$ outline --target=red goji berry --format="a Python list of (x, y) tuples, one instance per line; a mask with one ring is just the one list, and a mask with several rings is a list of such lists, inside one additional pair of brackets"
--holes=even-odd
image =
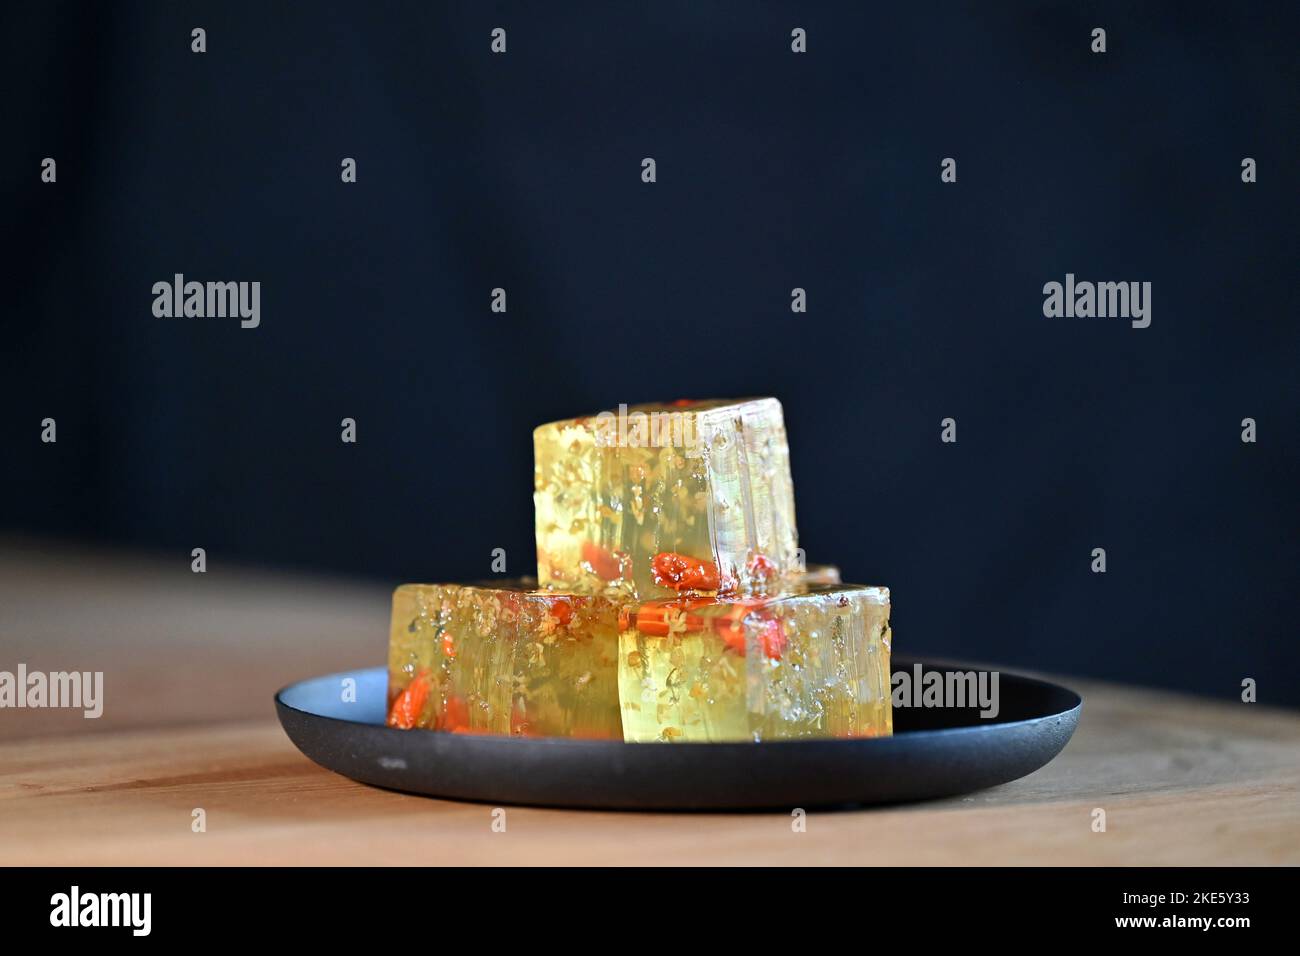
[(591, 541), (583, 541), (581, 548), (581, 557), (601, 579), (608, 581), (618, 580), (622, 575), (622, 555), (617, 552), (613, 552)]
[(395, 699), (391, 707), (386, 721), (388, 726), (400, 729), (411, 729), (415, 727), (429, 695), (430, 685), (427, 671), (422, 670)]
[(747, 570), (752, 578), (759, 581), (768, 582), (777, 576), (778, 570), (776, 564), (764, 554), (754, 553), (747, 563)]
[(571, 621), (573, 614), (573, 610), (571, 604), (566, 600), (557, 600), (551, 601), (549, 605), (551, 615), (555, 617), (561, 627), (567, 626)]
[(469, 710), (464, 698), (457, 695), (449, 695), (446, 701), (442, 713), (436, 723), (436, 729), (451, 732), (464, 731), (469, 728)]
[(673, 552), (662, 552), (653, 557), (651, 563), (652, 576), (656, 584), (680, 591), (710, 590), (717, 591), (719, 582), (718, 570), (713, 563)]

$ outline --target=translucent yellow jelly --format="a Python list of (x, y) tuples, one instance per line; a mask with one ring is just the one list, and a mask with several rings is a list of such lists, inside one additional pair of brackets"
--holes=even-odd
[(688, 598), (642, 604), (623, 615), (618, 663), (623, 735), (628, 742), (675, 741), (755, 741), (807, 737), (859, 737), (891, 734), (889, 590), (851, 585), (820, 585), (770, 599), (734, 601)]
[(623, 407), (596, 415), (548, 424), (535, 429), (535, 514), (539, 581), (542, 588), (644, 599), (662, 599), (682, 593), (742, 595), (773, 590), (800, 569), (787, 441), (780, 403), (771, 397), (739, 401), (708, 401)]
[(489, 586), (412, 584), (399, 587), (394, 593), (389, 648), (389, 725), (408, 729), (415, 727), (457, 732), (622, 739), (617, 682), (618, 606), (605, 598), (538, 592), (522, 581)]
[[(450, 732), (625, 739), (660, 739), (626, 735), (628, 703), (620, 700), (620, 665), (639, 660), (620, 656), (620, 629), (624, 629), (623, 642), (631, 646), (651, 632), (669, 636), (668, 621), (687, 614), (672, 633), (695, 641), (699, 636), (684, 633), (688, 625), (702, 626), (704, 617), (728, 650), (727, 665), (745, 667), (745, 628), (759, 625), (749, 619), (750, 611), (780, 604), (783, 599), (722, 604), (704, 597), (642, 603), (537, 590), (529, 579), (480, 585), (403, 585), (394, 592), (389, 647), (389, 724), (394, 727), (436, 729)], [(837, 568), (814, 565), (791, 586), (813, 595), (826, 589), (812, 582), (838, 580)], [(652, 664), (661, 649), (671, 663), (676, 641), (650, 643), (644, 659)], [(644, 675), (637, 674), (638, 695), (644, 691)], [(666, 686), (677, 677), (664, 673)], [(808, 655), (799, 647), (798, 660)]]

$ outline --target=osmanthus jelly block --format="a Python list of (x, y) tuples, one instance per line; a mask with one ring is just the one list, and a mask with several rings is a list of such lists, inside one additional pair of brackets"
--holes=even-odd
[(622, 739), (617, 682), (617, 630), (620, 605), (606, 598), (537, 591), (526, 580), (485, 586), (446, 584), (405, 584), (394, 592), (389, 649), (389, 725), (407, 729), (415, 727), (460, 732)]
[(801, 570), (787, 440), (780, 403), (771, 397), (748, 400), (708, 400), (637, 406), (543, 425), (534, 431), (535, 465), (534, 498), (539, 581), (542, 588), (643, 599), (662, 599), (683, 593), (738, 595), (772, 591)]
[(808, 586), (776, 597), (735, 600), (688, 598), (643, 603), (624, 612), (620, 627), (618, 670), (624, 740), (631, 742), (694, 742), (757, 741), (812, 737), (863, 737), (891, 735), (889, 593), (886, 588), (828, 584)]
[[(394, 591), (390, 632), (388, 724), (403, 729), (423, 728), (463, 733), (625, 739), (619, 687), (619, 628), (639, 621), (638, 603), (599, 595), (581, 595), (535, 589), (535, 582), (527, 579), (480, 585), (406, 584)], [(834, 567), (810, 566), (806, 580), (836, 580), (839, 574)]]

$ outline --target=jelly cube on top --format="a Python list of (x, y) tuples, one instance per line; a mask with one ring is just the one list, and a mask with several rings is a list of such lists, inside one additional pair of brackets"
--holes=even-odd
[(800, 568), (788, 447), (780, 403), (771, 398), (733, 401), (719, 400), (636, 406), (544, 425), (535, 429), (535, 511), (539, 586), (581, 593), (615, 593), (646, 600), (684, 594), (742, 595), (774, 591)]

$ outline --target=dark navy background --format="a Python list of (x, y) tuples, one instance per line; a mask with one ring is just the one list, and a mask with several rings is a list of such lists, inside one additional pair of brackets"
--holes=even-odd
[[(210, 564), (249, 562), (357, 572), (385, 581), (483, 578), (494, 547), (507, 548), (511, 574), (532, 569), (531, 433), (536, 423), (641, 400), (775, 394), (787, 410), (802, 541), (811, 559), (840, 563), (847, 580), (891, 586), (898, 648), (1232, 695), (1253, 676), (1264, 702), (1300, 704), (1297, 610), (1297, 138), (1297, 17), (1295, 4), (609, 4), (247, 3), (31, 4), (3, 13), (3, 235), (7, 298), (1, 390), (0, 529), (177, 551), (206, 546)], [(262, 327), (243, 331), (235, 319), (155, 319), (150, 286), (178, 271), (193, 279), (262, 281)], [(1042, 285), (1069, 272), (1082, 279), (1153, 282), (1153, 323), (1042, 317)], [(790, 313), (792, 287), (808, 289), (809, 314)], [(940, 183), (940, 159), (958, 159), (958, 184)], [(42, 157), (58, 159), (58, 184), (39, 182)], [(1109, 53), (1089, 52), (1092, 27), (1107, 28)], [(489, 32), (507, 28), (508, 54), (491, 55)], [(940, 443), (940, 419), (958, 420), (958, 444)], [(58, 419), (58, 444), (40, 444), (43, 417)], [(342, 157), (358, 159), (358, 183), (340, 183)], [(343, 417), (358, 420), (358, 444), (339, 442)], [(1259, 183), (1240, 182), (1242, 157), (1258, 160)], [(808, 30), (808, 54), (789, 52), (794, 26)], [(488, 310), (494, 286), (508, 290), (508, 314)], [(192, 27), (208, 30), (208, 53), (190, 53)], [(1108, 573), (1090, 573), (1092, 548), (1107, 549)], [(1239, 441), (1245, 416), (1258, 420), (1258, 444)], [(658, 160), (658, 183), (640, 182), (645, 156)]]

